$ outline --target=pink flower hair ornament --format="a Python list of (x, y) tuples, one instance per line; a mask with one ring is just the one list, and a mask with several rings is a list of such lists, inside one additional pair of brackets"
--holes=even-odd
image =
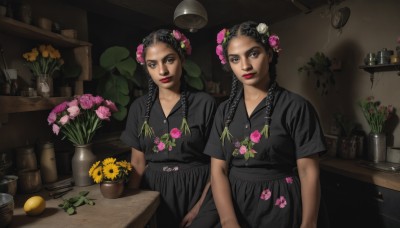
[[(173, 30), (171, 34), (172, 37), (177, 40), (179, 44), (181, 49), (183, 50), (186, 55), (191, 55), (192, 49), (191, 45), (189, 40), (184, 34), (177, 30)], [(139, 64), (144, 65), (145, 61), (143, 57), (144, 46), (142, 42), (141, 44), (138, 45), (136, 52), (136, 59)]]
[[(269, 27), (264, 23), (259, 23), (256, 29), (259, 34), (263, 36), (262, 42), (264, 43), (267, 41), (270, 46), (273, 50), (273, 51), (278, 53), (281, 51), (279, 38), (276, 34), (272, 34), (270, 35), (269, 31)], [(224, 56), (223, 44), (226, 42), (228, 35), (229, 37), (229, 32), (230, 31), (225, 28), (224, 27), (217, 35), (217, 42), (216, 53), (219, 58), (221, 62), (221, 64), (226, 64), (227, 62)]]

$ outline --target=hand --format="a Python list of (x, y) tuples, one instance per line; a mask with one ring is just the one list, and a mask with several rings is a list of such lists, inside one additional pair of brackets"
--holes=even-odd
[(188, 212), (182, 220), (181, 224), (180, 225), (181, 228), (182, 228), (190, 226), (197, 215), (199, 210), (194, 207), (193, 209)]

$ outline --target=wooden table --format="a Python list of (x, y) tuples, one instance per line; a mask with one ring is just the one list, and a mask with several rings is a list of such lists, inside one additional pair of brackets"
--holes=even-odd
[[(49, 196), (47, 191), (43, 190), (37, 193), (31, 194), (18, 194), (14, 197), (15, 201), (15, 206), (13, 218), (10, 227), (100, 227), (130, 227), (139, 228), (143, 227), (150, 222), (160, 202), (159, 193), (155, 191), (149, 191), (125, 189), (123, 196), (117, 199), (107, 199), (102, 196), (100, 192), (99, 185), (95, 184), (87, 187), (76, 187), (61, 198), (53, 199)], [(81, 191), (90, 191), (87, 197), (95, 200), (95, 206), (84, 205), (77, 208), (77, 213), (71, 216), (58, 206), (62, 202), (62, 198), (69, 198), (77, 195)], [(40, 216), (27, 216), (23, 210), (23, 206), (26, 200), (33, 195), (40, 195), (46, 199), (46, 209)]]

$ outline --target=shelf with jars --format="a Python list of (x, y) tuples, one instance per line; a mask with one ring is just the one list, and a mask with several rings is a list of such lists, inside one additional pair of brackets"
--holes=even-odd
[[(28, 24), (19, 21), (8, 17), (0, 17), (0, 33), (30, 41), (36, 41), (50, 44), (63, 49), (69, 52), (71, 57), (75, 59), (75, 62), (79, 64), (81, 68), (81, 72), (75, 81), (74, 86), (74, 94), (83, 94), (83, 81), (91, 81), (92, 75), (91, 48), (92, 44), (88, 42), (66, 37), (60, 34), (56, 33)], [(69, 99), (69, 97), (50, 97), (46, 98), (42, 97), (32, 97), (10, 96), (0, 96), (0, 114), (34, 111), (48, 110), (63, 101)]]

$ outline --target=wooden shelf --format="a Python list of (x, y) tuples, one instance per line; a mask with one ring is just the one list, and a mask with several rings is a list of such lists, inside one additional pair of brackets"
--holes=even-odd
[(63, 36), (59, 34), (36, 27), (10, 18), (4, 17), (0, 17), (0, 31), (8, 34), (13, 35), (31, 40), (35, 40), (43, 42), (47, 42), (58, 46), (67, 48), (83, 46), (91, 46), (91, 43), (70, 38)]
[(27, 112), (32, 111), (49, 110), (51, 109), (60, 103), (69, 99), (69, 97), (52, 97), (48, 98), (38, 97), (31, 97), (11, 96), (0, 96), (0, 113), (10, 113)]
[(372, 74), (376, 72), (391, 71), (400, 71), (400, 65), (399, 63), (397, 64), (389, 64), (375, 65), (369, 66), (371, 65), (363, 65), (359, 67), (359, 68), (364, 70)]

